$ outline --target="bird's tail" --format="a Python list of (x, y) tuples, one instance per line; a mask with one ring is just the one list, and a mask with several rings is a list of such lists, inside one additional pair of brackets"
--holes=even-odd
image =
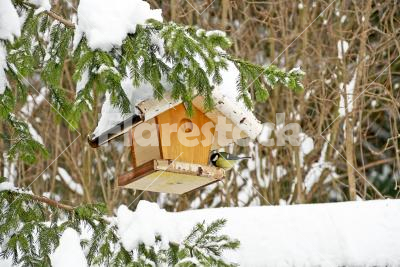
[(251, 159), (253, 157), (248, 156), (246, 157), (240, 157), (240, 159)]

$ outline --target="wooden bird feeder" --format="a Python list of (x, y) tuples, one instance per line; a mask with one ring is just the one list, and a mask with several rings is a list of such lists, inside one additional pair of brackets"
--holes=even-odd
[[(131, 151), (133, 168), (130, 172), (118, 177), (118, 185), (121, 187), (147, 191), (179, 194), (183, 194), (213, 183), (223, 180), (226, 172), (209, 164), (209, 156), (211, 151), (227, 145), (232, 142), (233, 127), (238, 126), (240, 130), (240, 138), (256, 138), (262, 130), (262, 126), (252, 113), (247, 110), (239, 110), (234, 101), (230, 101), (224, 96), (214, 92), (215, 110), (206, 113), (203, 108), (203, 97), (198, 97), (193, 100), (194, 113), (193, 117), (188, 117), (183, 102), (175, 101), (167, 95), (161, 100), (149, 99), (143, 101), (136, 105), (136, 114), (123, 121), (106, 131), (98, 135), (92, 135), (87, 139), (92, 147), (97, 147), (109, 142), (118, 136), (125, 134), (131, 141)], [(222, 128), (218, 126), (218, 117), (224, 117), (226, 122), (224, 125), (226, 133), (218, 138), (218, 133)], [(205, 131), (196, 131), (196, 126), (200, 129), (210, 121), (214, 126)], [(178, 138), (180, 133), (187, 137), (183, 140)], [(142, 127), (144, 122), (147, 122), (145, 132)], [(199, 143), (191, 146), (191, 142)]]

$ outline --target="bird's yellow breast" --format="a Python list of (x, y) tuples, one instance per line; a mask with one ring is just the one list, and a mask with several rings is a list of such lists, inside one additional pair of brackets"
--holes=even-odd
[(236, 163), (236, 160), (227, 160), (221, 157), (217, 159), (216, 164), (219, 168), (224, 168), (222, 169), (228, 170), (232, 168)]

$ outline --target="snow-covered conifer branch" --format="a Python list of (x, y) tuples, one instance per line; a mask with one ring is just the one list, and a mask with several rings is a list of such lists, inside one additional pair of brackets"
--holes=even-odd
[(90, 265), (123, 266), (131, 264), (145, 265), (150, 263), (155, 265), (166, 264), (170, 266), (187, 266), (183, 264), (190, 259), (205, 265), (234, 266), (221, 258), (222, 251), (236, 249), (239, 245), (239, 241), (231, 239), (225, 235), (217, 234), (225, 224), (226, 220), (218, 220), (206, 226), (204, 222), (195, 226), (190, 234), (184, 239), (182, 244), (171, 242), (165, 247), (162, 237), (155, 235), (155, 245), (148, 245), (141, 242), (134, 248), (125, 248), (121, 240), (121, 232), (116, 222), (117, 218), (107, 216), (104, 204), (86, 205), (74, 207), (60, 203), (51, 199), (33, 194), (13, 187), (4, 182), (0, 184), (0, 208), (4, 215), (0, 219), (0, 241), (3, 245), (0, 249), (0, 258), (12, 258), (14, 264), (28, 265), (33, 263), (43, 266), (47, 266), (54, 263), (60, 255), (54, 251), (60, 246), (60, 238), (69, 228), (79, 233), (85, 232), (89, 239), (82, 238), (80, 248), (85, 259)]

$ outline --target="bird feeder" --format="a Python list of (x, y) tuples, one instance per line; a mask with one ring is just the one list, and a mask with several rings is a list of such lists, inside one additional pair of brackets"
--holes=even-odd
[[(194, 116), (188, 117), (185, 106), (182, 102), (173, 100), (170, 96), (166, 95), (164, 99), (158, 100), (150, 98), (135, 105), (135, 114), (104, 132), (96, 135), (92, 134), (88, 139), (89, 143), (92, 147), (98, 147), (109, 142), (123, 134), (131, 140), (132, 170), (118, 177), (118, 186), (126, 188), (155, 192), (160, 192), (178, 194), (183, 194), (213, 183), (221, 181), (225, 178), (225, 170), (209, 165), (209, 156), (211, 151), (227, 145), (232, 142), (235, 127), (239, 128), (239, 139), (246, 138), (255, 139), (262, 130), (262, 126), (250, 111), (238, 108), (237, 103), (216, 91), (212, 94), (216, 105), (214, 110), (206, 112), (203, 107), (203, 97), (196, 97), (193, 101)], [(218, 125), (221, 118), (226, 122), (222, 125)], [(180, 139), (180, 135), (186, 137)], [(205, 127), (207, 131), (202, 131)]]

